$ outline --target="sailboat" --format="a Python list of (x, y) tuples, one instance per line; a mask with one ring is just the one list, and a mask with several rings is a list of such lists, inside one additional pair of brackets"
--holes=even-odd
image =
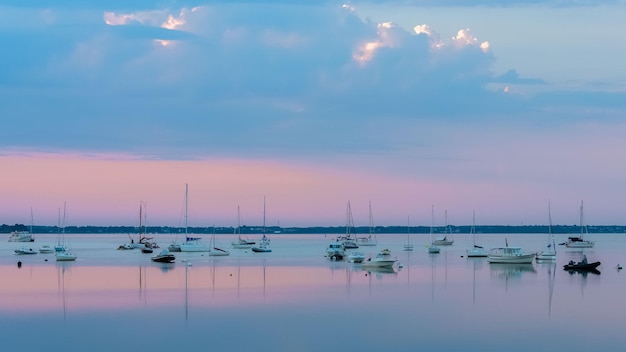
[(356, 234), (352, 238), (352, 232), (354, 228), (354, 222), (351, 209), (350, 201), (348, 201), (346, 208), (346, 235), (338, 237), (338, 241), (342, 242), (345, 249), (354, 249), (359, 248), (356, 242)]
[(216, 246), (215, 226), (213, 226), (213, 229), (211, 238), (209, 246), (209, 256), (227, 256), (231, 254), (228, 250), (217, 247)]
[(269, 245), (270, 244), (270, 240), (269, 239), (266, 235), (266, 206), (265, 198), (264, 196), (263, 218), (263, 233), (262, 238), (258, 246), (254, 246), (250, 249), (254, 252), (259, 253), (263, 253), (272, 252), (272, 251)]
[(12, 231), (8, 240), (10, 242), (34, 242), (33, 227), (34, 220), (32, 206), (31, 209), (31, 223), (29, 231)]
[(75, 261), (78, 257), (70, 251), (68, 246), (65, 243), (65, 232), (64, 227), (65, 229), (66, 213), (66, 203), (64, 202), (63, 225), (62, 237), (62, 241), (55, 247), (56, 255), (55, 253), (56, 261)]
[(556, 260), (556, 248), (554, 236), (552, 232), (552, 225), (550, 207), (550, 202), (549, 205), (549, 217), (548, 238), (547, 245), (545, 250), (539, 253), (537, 253), (536, 258), (537, 261), (552, 261)]
[(252, 247), (255, 243), (254, 241), (250, 241), (241, 237), (240, 220), (240, 208), (238, 204), (237, 209), (237, 226), (234, 231), (234, 233), (236, 237), (231, 244), (233, 248), (238, 249), (247, 249)]
[(406, 251), (413, 251), (413, 244), (411, 243), (410, 234), (410, 217), (407, 217), (407, 243), (403, 245), (403, 250)]
[(473, 211), (473, 221), (472, 226), (470, 231), (470, 235), (472, 240), (472, 248), (466, 250), (466, 253), (467, 257), (487, 257), (488, 255), (487, 251), (481, 246), (477, 245), (476, 242), (475, 216), (475, 211)]
[(583, 218), (583, 202), (581, 199), (580, 212), (580, 236), (569, 236), (568, 241), (564, 244), (569, 248), (592, 248), (595, 244), (595, 242), (584, 239), (584, 235), (587, 233), (587, 229), (584, 225)]
[(209, 252), (209, 247), (203, 243), (200, 237), (195, 237), (189, 236), (188, 231), (188, 184), (186, 184), (185, 195), (185, 230), (186, 238), (184, 243), (180, 244), (180, 252)]
[(433, 230), (434, 224), (434, 206), (431, 206), (431, 218), (430, 235), (431, 243), (428, 247), (428, 253), (440, 253), (440, 249), (436, 244), (434, 240), (434, 234)]
[(447, 210), (445, 210), (445, 229), (444, 236), (433, 241), (434, 244), (443, 246), (452, 245), (454, 241), (450, 228), (448, 224)]
[(371, 200), (369, 203), (369, 235), (367, 236), (360, 237), (356, 236), (356, 243), (359, 247), (362, 246), (376, 246), (377, 244), (377, 240), (375, 234), (375, 229), (371, 204)]
[(62, 252), (66, 250), (65, 243), (64, 245), (65, 239), (65, 232), (66, 202), (64, 202), (63, 215), (63, 220), (61, 223), (60, 208), (59, 211), (59, 235), (57, 240), (57, 244), (55, 247), (55, 251), (58, 252)]

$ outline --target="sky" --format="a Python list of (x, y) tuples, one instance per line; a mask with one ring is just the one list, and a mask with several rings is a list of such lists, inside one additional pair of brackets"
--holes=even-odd
[(584, 219), (587, 224), (626, 225), (626, 71), (622, 68), (626, 50), (625, 1), (543, 0), (496, 1), (474, 0), (410, 1), (199, 1), (137, 0), (87, 4), (82, 1), (0, 0), (0, 224), (56, 225), (65, 202), (67, 225), (138, 225), (139, 203), (145, 201), (148, 225), (183, 226), (187, 183), (189, 226), (236, 226), (238, 214), (241, 225), (267, 224), (285, 226), (344, 226), (349, 201), (356, 226), (368, 226), (370, 204), (375, 225), (443, 225), (445, 210), (451, 225), (469, 225), (475, 211), (477, 224), (547, 224), (549, 211), (554, 224), (578, 224), (580, 203), (584, 200)]

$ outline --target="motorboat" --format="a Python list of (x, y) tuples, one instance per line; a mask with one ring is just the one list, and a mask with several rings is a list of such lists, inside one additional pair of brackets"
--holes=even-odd
[(57, 252), (56, 255), (56, 261), (75, 261), (77, 258), (78, 257), (74, 254), (68, 251), (63, 251), (65, 252)]
[(39, 248), (39, 253), (45, 254), (52, 253), (55, 251), (54, 248), (49, 245), (43, 245), (43, 246)]
[(131, 244), (127, 243), (121, 245), (116, 249), (121, 250), (133, 250), (134, 248)]
[(348, 254), (348, 261), (352, 263), (362, 263), (365, 259), (365, 254), (362, 252), (352, 252)]
[(15, 252), (16, 254), (21, 255), (36, 254), (39, 252), (31, 248), (21, 247), (23, 248), (16, 249)]
[(507, 246), (505, 247), (500, 247), (492, 248), (489, 253), (488, 258), (488, 262), (491, 263), (516, 264), (525, 264), (532, 263), (534, 258), (536, 254), (523, 251), (522, 247), (511, 247)]
[(391, 252), (387, 249), (383, 249), (377, 254), (375, 258), (369, 258), (362, 263), (363, 267), (391, 267), (396, 263), (397, 259), (391, 257)]
[(153, 249), (150, 247), (142, 247), (141, 250), (142, 253), (147, 253), (145, 254), (153, 253)]
[(151, 257), (151, 260), (155, 262), (166, 263), (171, 263), (175, 261), (175, 256), (169, 252), (170, 251), (166, 249), (164, 250), (163, 250), (157, 255)]
[(582, 260), (578, 262), (575, 262), (571, 260), (567, 263), (569, 264), (564, 265), (564, 270), (573, 271), (597, 271), (597, 267), (602, 263), (598, 261), (594, 262), (588, 262), (588, 261), (585, 255)]
[(326, 255), (329, 259), (334, 260), (343, 260), (346, 255), (345, 246), (344, 248), (343, 242), (337, 241), (333, 242), (331, 242), (327, 248), (326, 253)]
[(8, 240), (10, 242), (33, 242), (34, 238), (31, 232), (27, 231), (14, 231), (10, 233), (10, 236)]

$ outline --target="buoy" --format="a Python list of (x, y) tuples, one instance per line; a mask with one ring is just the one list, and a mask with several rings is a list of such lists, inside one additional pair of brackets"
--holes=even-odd
[(617, 266), (617, 270), (621, 270), (622, 268), (622, 267), (619, 263)]
[(403, 268), (403, 264), (399, 263), (401, 264), (398, 264), (398, 268)]
[(22, 262), (20, 261), (17, 262), (17, 267), (20, 268), (21, 268), (22, 264)]

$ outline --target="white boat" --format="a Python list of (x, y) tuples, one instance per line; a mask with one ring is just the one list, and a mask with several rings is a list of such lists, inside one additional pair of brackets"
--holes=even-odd
[(49, 245), (45, 244), (46, 245), (42, 245), (39, 249), (39, 253), (46, 254), (52, 253), (55, 252), (54, 248)]
[(334, 241), (336, 242), (331, 242), (328, 246), (326, 251), (326, 255), (329, 259), (334, 260), (343, 260), (346, 255), (345, 247), (344, 247), (343, 243), (339, 241)]
[(77, 258), (78, 257), (74, 254), (68, 251), (63, 251), (65, 252), (57, 252), (56, 255), (56, 261), (75, 261)]
[(507, 247), (500, 247), (492, 248), (489, 253), (488, 258), (489, 263), (516, 264), (527, 264), (532, 263), (535, 257), (535, 253), (531, 253), (523, 251), (522, 247), (509, 247), (507, 243)]
[(189, 235), (188, 230), (188, 184), (186, 184), (185, 193), (185, 242), (180, 244), (180, 252), (209, 252), (209, 246), (204, 243), (200, 237), (194, 237)]
[(571, 248), (592, 248), (595, 244), (595, 242), (584, 239), (586, 233), (588, 235), (586, 226), (584, 225), (583, 216), (583, 202), (581, 199), (580, 212), (580, 236), (572, 236), (568, 237), (568, 241), (565, 244), (566, 247)]
[(428, 253), (437, 254), (435, 253), (440, 253), (440, 249), (436, 244), (434, 240), (434, 234), (433, 230), (434, 224), (434, 206), (431, 206), (431, 219), (430, 234), (430, 238), (431, 242), (428, 246)]
[(66, 250), (65, 243), (64, 245), (65, 239), (65, 229), (66, 209), (66, 202), (64, 202), (63, 221), (61, 224), (61, 212), (59, 207), (58, 222), (59, 231), (58, 236), (57, 243), (54, 248), (56, 252), (62, 252)]
[(15, 252), (18, 255), (23, 255), (35, 254), (39, 253), (35, 250), (31, 248), (21, 247), (23, 248), (16, 249)]
[(448, 224), (447, 215), (447, 210), (445, 210), (445, 221), (444, 236), (436, 239), (432, 243), (439, 246), (445, 246), (452, 245), (454, 242), (454, 238), (453, 240), (451, 230)]
[(346, 208), (346, 235), (338, 237), (338, 241), (341, 241), (346, 249), (355, 249), (359, 247), (356, 241), (357, 235), (352, 236), (354, 227), (354, 221), (352, 215), (350, 201), (348, 201)]
[(411, 241), (410, 234), (410, 217), (407, 217), (407, 243), (403, 245), (403, 251), (413, 251), (413, 245)]
[(11, 231), (8, 241), (11, 242), (33, 242), (34, 238), (31, 232), (27, 231), (13, 231), (12, 233)]
[(537, 261), (556, 261), (556, 246), (554, 236), (552, 232), (552, 227), (551, 229), (552, 224), (551, 220), (550, 203), (549, 205), (549, 217), (548, 238), (546, 248), (541, 252), (537, 253), (536, 258)]
[(216, 246), (215, 230), (215, 226), (213, 226), (213, 231), (209, 245), (209, 256), (228, 256), (231, 254), (228, 250), (217, 247)]
[(262, 238), (259, 244), (252, 247), (251, 249), (253, 252), (260, 253), (265, 253), (272, 252), (271, 248), (270, 247), (270, 240), (266, 235), (266, 210), (265, 206), (266, 206), (265, 202), (266, 200), (264, 196), (263, 217), (263, 233)]
[(376, 246), (377, 244), (377, 239), (375, 233), (375, 228), (373, 219), (373, 215), (372, 211), (371, 202), (369, 202), (369, 235), (367, 236), (360, 237), (356, 236), (356, 242), (357, 246)]
[(487, 257), (488, 255), (487, 251), (481, 246), (477, 245), (476, 242), (475, 218), (475, 212), (473, 212), (473, 223), (470, 231), (470, 235), (472, 239), (472, 248), (466, 250), (466, 256), (469, 257)]
[(355, 251), (354, 252), (350, 252), (347, 257), (349, 262), (354, 263), (362, 263), (365, 259), (365, 255), (363, 252)]
[(231, 244), (233, 248), (238, 249), (247, 249), (251, 248), (255, 243), (256, 245), (255, 241), (250, 241), (241, 237), (240, 220), (240, 208), (241, 207), (237, 206), (237, 226), (234, 230), (234, 234), (236, 238), (235, 238)]
[(362, 267), (379, 267), (377, 268), (386, 267), (391, 267), (396, 263), (397, 259), (391, 257), (391, 253), (388, 249), (384, 249), (377, 254), (375, 258), (369, 258), (362, 263)]

